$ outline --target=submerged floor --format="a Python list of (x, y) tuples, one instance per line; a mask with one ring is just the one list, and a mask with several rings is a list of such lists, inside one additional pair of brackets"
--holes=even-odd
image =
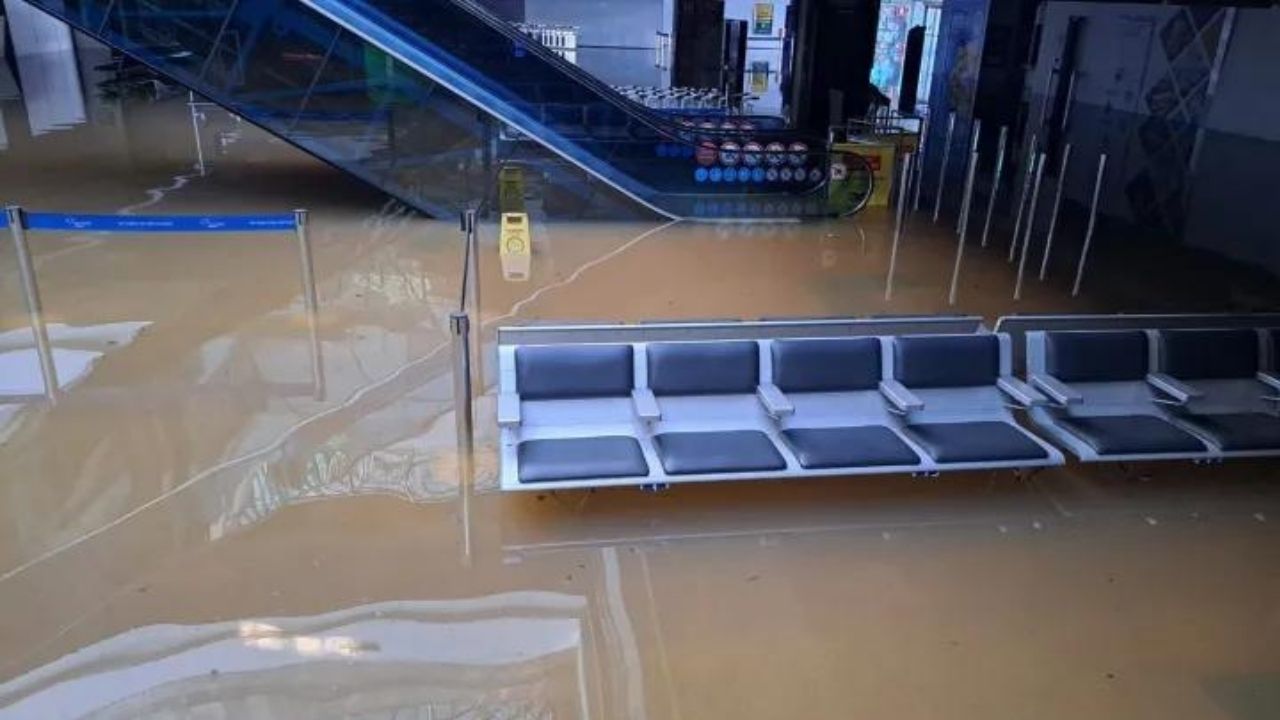
[[(0, 406), (0, 717), (511, 717), (1274, 718), (1280, 715), (1280, 482), (1276, 463), (1051, 469), (1027, 481), (988, 473), (678, 487), (656, 496), (630, 490), (509, 496), (495, 493), (491, 400), (480, 399), (478, 477), (460, 486), (456, 470), (446, 316), (458, 303), (461, 241), (453, 221), (424, 221), (317, 162), (213, 110), (202, 130), (207, 172), (197, 170), (187, 107), (175, 102), (130, 107), (117, 125), (94, 123), (24, 138), (7, 103), (9, 148), (0, 153), (0, 198), (32, 209), (145, 213), (281, 211), (303, 206), (313, 211), (324, 384), (317, 385), (291, 237), (40, 236), (36, 265), (56, 347), (83, 361), (60, 403)], [(1182, 248), (1100, 244), (1078, 298), (1069, 294), (1080, 231), (1066, 227), (1044, 284), (1032, 259), (1022, 300), (1012, 301), (1016, 267), (1005, 261), (1005, 230), (965, 256), (955, 306), (946, 302), (956, 243), (950, 230), (914, 216), (903, 241), (891, 300), (885, 299), (890, 239), (888, 215), (873, 210), (851, 221), (765, 225), (536, 223), (531, 280), (506, 280), (489, 226), (481, 266), (482, 372), (489, 377), (492, 330), (503, 322), (929, 313), (1099, 312), (1263, 310), (1280, 305), (1277, 282)], [(11, 246), (0, 249), (0, 352), (33, 363)]]

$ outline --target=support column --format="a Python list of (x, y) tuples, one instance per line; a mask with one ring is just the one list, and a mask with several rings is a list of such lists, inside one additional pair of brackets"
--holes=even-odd
[(878, 0), (813, 0), (800, 4), (795, 54), (796, 73), (792, 88), (792, 106), (796, 112), (796, 122), (800, 126), (825, 135), (828, 127), (847, 118), (864, 116), (868, 106), (870, 77), (874, 56), (880, 4)]

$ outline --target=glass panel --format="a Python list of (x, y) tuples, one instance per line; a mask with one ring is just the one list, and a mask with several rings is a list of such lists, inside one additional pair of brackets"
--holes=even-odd
[(607, 186), (610, 200), (597, 209), (579, 208), (574, 215), (618, 213), (617, 195), (629, 197), (639, 206), (623, 214), (652, 213), (671, 216), (792, 217), (852, 211), (858, 203), (840, 194), (834, 206), (827, 196), (827, 162), (823, 142), (745, 118), (681, 117), (641, 107), (476, 5), (449, 0), (314, 3), (327, 17), (299, 3), (189, 2), (158, 4), (76, 0), (46, 8), (101, 36), (181, 82), (315, 154), (437, 216), (448, 216), (481, 191), (499, 163), (517, 155), (547, 178), (572, 177), (556, 167), (568, 161)]

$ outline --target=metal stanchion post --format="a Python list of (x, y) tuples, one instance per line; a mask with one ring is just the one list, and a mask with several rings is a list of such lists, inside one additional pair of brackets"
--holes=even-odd
[(1107, 153), (1100, 154), (1091, 206), (1090, 217), (1083, 246), (1079, 260), (1072, 293), (1073, 297), (1078, 296), (1080, 290), (1086, 262), (1095, 230), (1101, 192), (1107, 161)]
[(938, 222), (941, 210), (943, 191), (948, 167), (955, 124), (956, 116), (954, 111), (949, 114), (948, 124), (937, 186), (935, 192), (935, 206), (932, 219), (935, 224)]
[(1029, 255), (1030, 242), (1034, 228), (1039, 195), (1041, 187), (1046, 155), (1041, 152), (1035, 164), (1035, 174), (1034, 185), (1026, 219), (1026, 229), (1022, 243), (1021, 253), (1013, 297), (1015, 301), (1020, 299), (1026, 262)]
[(303, 297), (309, 332), (310, 348), (313, 374), (314, 396), (317, 401), (324, 400), (326, 383), (319, 332), (319, 306), (312, 251), (309, 239), (308, 226), (308, 212), (303, 209), (294, 210), (295, 220), (295, 230), (301, 275)]
[[(971, 200), (971, 195), (967, 195), (963, 200), (961, 215), (964, 219), (961, 225), (956, 254), (953, 270), (948, 301), (950, 305), (955, 305), (957, 300), (958, 285), (967, 233), (968, 219), (968, 205)], [(971, 188), (976, 170), (978, 159), (978, 153), (976, 148), (971, 154), (967, 172), (967, 186)]]
[(1066, 97), (1060, 129), (1064, 131), (1067, 129), (1074, 97), (1075, 87), (1077, 75), (1074, 70), (1069, 76)]
[(455, 311), (450, 316), (453, 358), (454, 395), (458, 449), (460, 453), (469, 459), (473, 446), (472, 387), (470, 373), (471, 362), (470, 345), (470, 320), (467, 312)]
[[(476, 209), (468, 209), (461, 220), (466, 225), (467, 239), (467, 290), (471, 291), (470, 304), (472, 318), (475, 318), (476, 330), (471, 339), (473, 356), (478, 360), (480, 356), (480, 332), (484, 327), (484, 314), (480, 307), (480, 233), (476, 228)], [(477, 362), (472, 370), (475, 374), (475, 382), (484, 388), (484, 369)]]
[(469, 287), (471, 296), (470, 300), (472, 313), (476, 320), (477, 324), (482, 324), (480, 281), (480, 268), (478, 246), (478, 233), (476, 225), (476, 210), (468, 209), (465, 213), (464, 218), (467, 246), (467, 271), (470, 277)]
[(1012, 262), (1016, 255), (1027, 198), (1030, 191), (1036, 156), (1036, 136), (1032, 135), (1022, 187), (1019, 197), (1014, 230), (1006, 262)]
[[(968, 222), (969, 203), (974, 189), (973, 184), (976, 180), (976, 174), (967, 174), (967, 179), (963, 188), (961, 212), (958, 218), (956, 229), (958, 235), (961, 230), (961, 226)], [(981, 129), (981, 120), (974, 118), (969, 149), (971, 158), (978, 151)]]
[(10, 206), (5, 209), (11, 232), (19, 268), (20, 281), (38, 356), (46, 398), (52, 403), (56, 403), (59, 387), (53, 352), (44, 321), (42, 307), (34, 265), (26, 237), (26, 213), (18, 206)]
[(454, 391), (456, 442), (458, 456), (459, 496), (462, 504), (463, 544), (465, 560), (469, 562), (471, 553), (471, 540), (469, 510), (469, 503), (474, 470), (474, 437), (471, 374), (470, 320), (466, 312), (456, 311), (450, 314), (452, 357), (452, 368)]
[(1045, 281), (1053, 243), (1064, 190), (1066, 183), (1066, 177), (1073, 146), (1069, 143), (1065, 145), (1063, 157), (1059, 169), (1058, 180), (1048, 233), (1039, 274), (1039, 280)]
[(981, 248), (987, 246), (994, 209), (1001, 185), (1005, 160), (1008, 130), (1008, 126), (1002, 126), (1000, 131), (997, 151), (998, 155), (991, 188), (988, 200), (981, 242)]
[(885, 301), (891, 300), (899, 246), (908, 198), (909, 179), (912, 166), (913, 156), (908, 153), (903, 156), (903, 166), (899, 186), (896, 219), (886, 284)]

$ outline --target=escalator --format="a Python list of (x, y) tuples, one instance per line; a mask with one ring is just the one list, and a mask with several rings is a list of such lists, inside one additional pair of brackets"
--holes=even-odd
[[(624, 215), (641, 209), (672, 218), (790, 218), (850, 213), (860, 207), (865, 194), (838, 193), (835, 204), (828, 199), (825, 143), (783, 129), (677, 118), (626, 99), (467, 0), (27, 0), (41, 8), (322, 159), (435, 216), (447, 216), (491, 192), (498, 167), (515, 162), (534, 170), (556, 191), (563, 215)], [(866, 194), (870, 193), (869, 169), (857, 168), (854, 174), (866, 175)]]

